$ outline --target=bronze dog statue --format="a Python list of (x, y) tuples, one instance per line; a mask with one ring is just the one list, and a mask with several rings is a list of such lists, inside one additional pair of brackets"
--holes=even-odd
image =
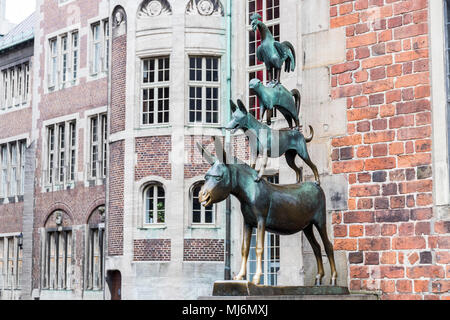
[(297, 89), (293, 89), (290, 93), (282, 84), (277, 84), (273, 86), (264, 86), (262, 82), (258, 79), (251, 79), (248, 87), (255, 92), (259, 100), (259, 105), (261, 112), (261, 118), (263, 118), (266, 110), (267, 110), (267, 124), (271, 126), (271, 119), (274, 107), (281, 112), (287, 121), (290, 129), (294, 128), (292, 122), (293, 120), (296, 128), (300, 128), (298, 115), (300, 110), (301, 97), (300, 93)]
[(253, 228), (257, 228), (256, 252), (257, 260), (257, 267), (256, 272), (252, 280), (254, 284), (259, 284), (262, 273), (262, 258), (264, 246), (264, 238), (266, 230), (276, 234), (287, 235), (293, 234), (303, 230), (313, 249), (316, 259), (318, 270), (316, 277), (316, 285), (320, 285), (324, 272), (320, 246), (314, 237), (313, 225), (318, 229), (330, 263), (331, 271), (331, 284), (336, 286), (337, 274), (335, 264), (333, 247), (327, 236), (326, 223), (326, 202), (325, 195), (322, 189), (317, 183), (309, 182), (287, 185), (276, 185), (263, 180), (258, 183), (254, 181), (258, 173), (249, 166), (236, 159), (228, 164), (226, 155), (222, 145), (219, 140), (215, 139), (217, 159), (209, 153), (197, 142), (198, 148), (208, 163), (212, 165), (205, 175), (205, 182), (199, 193), (199, 200), (205, 207), (224, 200), (232, 193), (240, 202), (244, 223), (244, 227), (242, 247), (242, 261), (240, 271), (234, 280), (242, 280), (246, 275), (246, 269), (252, 232)]
[(301, 170), (295, 163), (295, 158), (298, 154), (302, 160), (311, 168), (318, 184), (320, 184), (320, 180), (317, 168), (311, 160), (308, 154), (306, 143), (312, 140), (314, 132), (310, 125), (311, 137), (305, 138), (302, 133), (296, 130), (273, 130), (268, 126), (257, 121), (246, 109), (241, 100), (238, 100), (238, 107), (230, 100), (232, 115), (231, 120), (226, 127), (227, 130), (232, 130), (232, 134), (240, 128), (252, 139), (250, 144), (252, 151), (251, 167), (256, 168), (256, 159), (261, 151), (263, 155), (263, 162), (256, 181), (259, 181), (264, 174), (268, 159), (268, 157), (277, 158), (284, 154), (288, 165), (296, 172), (297, 182), (300, 182), (301, 174)]

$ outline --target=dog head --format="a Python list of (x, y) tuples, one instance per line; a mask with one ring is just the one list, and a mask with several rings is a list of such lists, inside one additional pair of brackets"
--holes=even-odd
[(247, 118), (248, 113), (244, 105), (241, 100), (238, 99), (238, 106), (235, 105), (233, 101), (230, 100), (230, 105), (232, 112), (231, 120), (230, 121), (225, 128), (227, 130), (231, 130), (232, 135), (233, 134), (239, 129), (243, 129), (245, 132), (248, 128), (248, 116)]
[(255, 78), (253, 79), (251, 79), (249, 83), (249, 88), (253, 90), (258, 91), (261, 85), (261, 81), (259, 79)]

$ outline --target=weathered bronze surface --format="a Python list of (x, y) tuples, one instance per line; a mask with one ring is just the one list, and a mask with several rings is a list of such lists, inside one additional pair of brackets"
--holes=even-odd
[(320, 285), (324, 272), (320, 246), (314, 237), (313, 226), (318, 230), (325, 248), (331, 266), (331, 284), (336, 285), (337, 275), (334, 258), (333, 247), (327, 236), (326, 225), (326, 206), (325, 195), (319, 184), (314, 182), (309, 182), (286, 185), (280, 185), (272, 184), (263, 179), (256, 183), (259, 174), (248, 165), (236, 159), (230, 162), (227, 158), (225, 151), (219, 140), (215, 139), (217, 157), (213, 156), (197, 143), (197, 145), (203, 156), (212, 166), (205, 175), (205, 182), (199, 194), (199, 201), (205, 206), (225, 200), (231, 193), (241, 202), (241, 211), (243, 215), (244, 227), (242, 249), (242, 262), (240, 271), (234, 280), (242, 280), (246, 275), (247, 260), (249, 252), (251, 236), (253, 228), (257, 228), (256, 250), (257, 262), (256, 272), (252, 280), (254, 284), (258, 284), (262, 273), (262, 257), (266, 230), (276, 234), (287, 235), (296, 233), (303, 230), (313, 249), (318, 267), (318, 273), (316, 277), (316, 285)]
[(213, 288), (213, 296), (267, 296), (290, 295), (349, 295), (350, 293), (347, 287), (333, 286), (272, 286), (256, 285), (251, 282), (242, 280), (237, 280), (233, 281), (215, 281)]
[(249, 85), (250, 89), (254, 91), (259, 100), (261, 113), (261, 118), (263, 118), (266, 110), (268, 111), (267, 118), (267, 124), (271, 126), (271, 119), (274, 107), (281, 112), (287, 121), (290, 129), (293, 129), (293, 120), (297, 129), (299, 126), (299, 120), (298, 116), (300, 109), (301, 97), (300, 93), (297, 89), (293, 89), (290, 93), (283, 85), (279, 84), (265, 86), (259, 79), (251, 79)]
[(298, 154), (302, 160), (311, 168), (315, 176), (316, 181), (320, 184), (320, 180), (317, 168), (311, 160), (308, 154), (306, 143), (312, 140), (314, 131), (310, 125), (311, 137), (305, 138), (302, 133), (296, 130), (274, 130), (258, 121), (254, 116), (248, 113), (242, 101), (238, 100), (238, 107), (231, 101), (232, 118), (226, 127), (227, 130), (232, 130), (232, 134), (241, 128), (249, 136), (252, 159), (251, 160), (251, 167), (255, 169), (257, 156), (262, 152), (263, 158), (263, 162), (258, 176), (255, 181), (259, 181), (263, 175), (267, 164), (268, 158), (277, 158), (284, 154), (288, 165), (296, 172), (297, 182), (300, 182), (301, 169), (295, 163), (295, 158)]
[(251, 25), (254, 31), (259, 30), (261, 37), (261, 44), (257, 49), (256, 55), (258, 60), (265, 63), (267, 69), (269, 81), (271, 82), (280, 83), (280, 77), (283, 64), (285, 64), (285, 71), (287, 72), (295, 70), (295, 65), (296, 61), (295, 54), (295, 50), (292, 44), (287, 41), (281, 42), (275, 41), (273, 35), (265, 24), (259, 20), (262, 17), (258, 14), (253, 14), (251, 17)]

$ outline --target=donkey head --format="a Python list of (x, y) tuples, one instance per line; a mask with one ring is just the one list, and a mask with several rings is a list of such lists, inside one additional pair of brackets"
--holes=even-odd
[(199, 200), (202, 205), (206, 207), (214, 203), (217, 203), (224, 200), (229, 196), (232, 187), (230, 170), (226, 162), (226, 155), (222, 145), (216, 137), (214, 140), (215, 144), (217, 157), (213, 156), (201, 145), (197, 142), (197, 147), (207, 162), (213, 166), (207, 171), (205, 178), (205, 182), (199, 193)]
[(238, 103), (239, 107), (236, 106), (232, 100), (230, 100), (230, 105), (232, 112), (232, 116), (230, 121), (225, 128), (227, 130), (231, 130), (232, 135), (233, 134), (239, 129), (243, 129), (245, 132), (248, 128), (248, 116), (247, 118), (248, 113), (244, 105), (241, 100), (238, 99)]

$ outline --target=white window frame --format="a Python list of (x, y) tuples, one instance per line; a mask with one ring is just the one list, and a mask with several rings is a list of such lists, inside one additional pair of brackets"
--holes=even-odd
[[(171, 94), (170, 81), (171, 77), (170, 60), (171, 60), (170, 55), (165, 55), (161, 56), (147, 57), (141, 59), (140, 90), (139, 96), (140, 114), (140, 124), (143, 126), (152, 126), (165, 125), (170, 123), (170, 98)], [(144, 72), (145, 74), (144, 66), (147, 61), (150, 63), (153, 59), (154, 63), (154, 67), (153, 71), (149, 68), (148, 72), (149, 78), (152, 71), (154, 74), (154, 81), (150, 83), (150, 77), (148, 82), (144, 82)], [(153, 102), (154, 100), (153, 112), (149, 111), (150, 105), (150, 90), (153, 90), (154, 94)], [(159, 81), (159, 72), (163, 71), (163, 81)], [(144, 91), (148, 89), (147, 101), (144, 101)], [(160, 71), (159, 64), (160, 60), (163, 60), (163, 67)], [(144, 103), (147, 102), (147, 112), (144, 112)], [(159, 110), (159, 101), (162, 101), (162, 110)], [(150, 114), (153, 114), (153, 122), (150, 122)], [(159, 114), (162, 114), (162, 122), (159, 121)], [(167, 101), (167, 110), (165, 110), (164, 102)], [(165, 60), (168, 59), (168, 66), (166, 69)], [(165, 75), (166, 70), (168, 73), (168, 79), (166, 79)], [(160, 96), (160, 88), (163, 93), (162, 99)], [(164, 120), (165, 116), (167, 112), (167, 121)], [(146, 117), (147, 122), (143, 121)], [(166, 90), (168, 94), (166, 98)]]
[[(23, 253), (19, 246), (19, 234), (5, 234), (0, 236), (0, 288), (8, 290), (13, 290), (20, 289), (20, 280), (22, 271)], [(12, 251), (9, 244), (12, 240)]]
[(203, 226), (211, 226), (216, 224), (216, 215), (217, 207), (214, 203), (212, 206), (211, 213), (212, 217), (212, 221), (210, 222), (205, 222), (206, 218), (206, 209), (200, 202), (200, 222), (194, 222), (194, 201), (196, 197), (197, 199), (199, 195), (195, 196), (194, 192), (197, 187), (200, 187), (204, 185), (204, 181), (200, 181), (193, 184), (190, 189), (190, 219), (191, 225), (192, 227)]
[[(74, 246), (72, 228), (68, 227), (64, 227), (62, 230), (54, 228), (45, 229), (44, 231), (42, 275), (42, 289), (66, 290), (70, 290), (72, 286), (72, 264), (74, 257)], [(63, 243), (63, 248), (62, 253), (59, 249)]]
[[(108, 121), (106, 113), (100, 113), (89, 117), (88, 123), (89, 127), (89, 155), (88, 176), (90, 180), (100, 180), (106, 178), (107, 170), (107, 150), (108, 146), (107, 135)], [(97, 148), (97, 158), (98, 159), (94, 160), (94, 146)], [(96, 121), (96, 129), (94, 133), (93, 122)], [(94, 172), (94, 162), (95, 160), (95, 171), (95, 175)], [(94, 136), (98, 139), (94, 142)]]
[[(54, 91), (78, 84), (77, 83), (79, 70), (79, 33), (78, 28), (52, 37), (48, 39), (48, 71), (47, 75), (48, 91)], [(62, 39), (66, 39), (65, 47)]]
[[(143, 223), (144, 227), (149, 226), (158, 226), (165, 225), (167, 217), (166, 216), (167, 202), (166, 191), (164, 187), (161, 183), (155, 182), (147, 184), (143, 190)], [(153, 208), (148, 211), (147, 204), (147, 194), (150, 189), (153, 189)], [(164, 194), (162, 198), (163, 200), (164, 206), (163, 210), (158, 210), (158, 205), (160, 198), (158, 195), (158, 188), (162, 189)], [(156, 216), (156, 222), (151, 221), (147, 218), (150, 211), (152, 211), (154, 217)], [(159, 221), (158, 215), (158, 211), (163, 211), (164, 221)]]
[[(256, 0), (247, 0), (246, 7), (246, 24), (247, 28), (246, 37), (246, 42), (247, 46), (246, 53), (247, 79), (247, 84), (251, 79), (250, 74), (255, 72), (255, 76), (259, 71), (263, 71), (263, 79), (259, 79), (264, 83), (266, 83), (268, 78), (266, 69), (264, 63), (257, 64), (259, 63), (256, 57), (256, 53), (257, 47), (255, 49), (255, 65), (251, 66), (250, 63), (250, 32), (253, 32), (250, 22), (250, 16), (251, 16), (249, 4)], [(271, 31), (273, 35), (273, 30), (277, 24), (281, 34), (281, 8), (279, 8), (279, 14), (278, 18), (267, 20), (267, 1), (262, 1), (263, 6), (262, 10), (261, 19)], [(262, 120), (258, 110), (259, 110), (259, 105), (256, 104), (257, 100), (256, 95), (252, 95), (248, 86), (246, 87), (248, 99), (247, 103), (249, 111), (259, 120)], [(277, 113), (275, 108), (272, 115), (273, 119), (277, 119)], [(276, 36), (274, 35), (275, 40), (280, 41), (280, 35)], [(281, 0), (277, 0), (279, 1), (279, 7), (281, 7)], [(255, 103), (251, 105), (251, 101), (254, 99)], [(255, 41), (257, 35), (258, 31), (255, 34)], [(256, 13), (260, 11), (255, 10)]]
[[(187, 96), (188, 100), (188, 122), (191, 126), (196, 124), (214, 126), (220, 125), (221, 121), (221, 107), (220, 109), (221, 101), (221, 57), (212, 55), (197, 55), (193, 54), (188, 56), (188, 92)], [(191, 88), (201, 88), (201, 121), (190, 121), (191, 112), (198, 113), (196, 111), (191, 110), (191, 98), (190, 94)], [(212, 80), (208, 81), (206, 77), (207, 72), (206, 59), (217, 59), (217, 81)], [(191, 59), (200, 59), (201, 63), (200, 67), (201, 73), (201, 80), (191, 80), (190, 75), (191, 69), (190, 65)], [(212, 90), (217, 89), (217, 99), (210, 98), (212, 104), (213, 100), (217, 100), (217, 111), (207, 111), (207, 95), (206, 93), (208, 89)], [(211, 112), (211, 122), (207, 122), (207, 112)], [(217, 116), (217, 121), (213, 122), (213, 115), (215, 112)], [(198, 69), (196, 64), (195, 70), (199, 70)], [(216, 69), (210, 69), (211, 72)], [(193, 118), (197, 118), (195, 114)]]
[(25, 164), (24, 162), (26, 146), (26, 140), (17, 140), (0, 144), (0, 198), (4, 198), (20, 196), (24, 194), (25, 172)]
[(90, 57), (89, 61), (90, 69), (90, 76), (96, 78), (102, 75), (106, 75), (108, 71), (109, 67), (109, 63), (110, 37), (110, 30), (109, 19), (103, 19), (90, 24)]
[[(64, 121), (48, 125), (45, 127), (46, 133), (46, 139), (47, 143), (46, 148), (46, 157), (45, 186), (61, 186), (72, 185), (76, 179), (76, 165), (77, 122), (74, 118), (70, 120)], [(60, 140), (63, 136), (64, 141)], [(64, 130), (60, 130), (63, 126)], [(74, 133), (76, 137), (72, 137)], [(75, 170), (73, 173), (72, 168)]]

